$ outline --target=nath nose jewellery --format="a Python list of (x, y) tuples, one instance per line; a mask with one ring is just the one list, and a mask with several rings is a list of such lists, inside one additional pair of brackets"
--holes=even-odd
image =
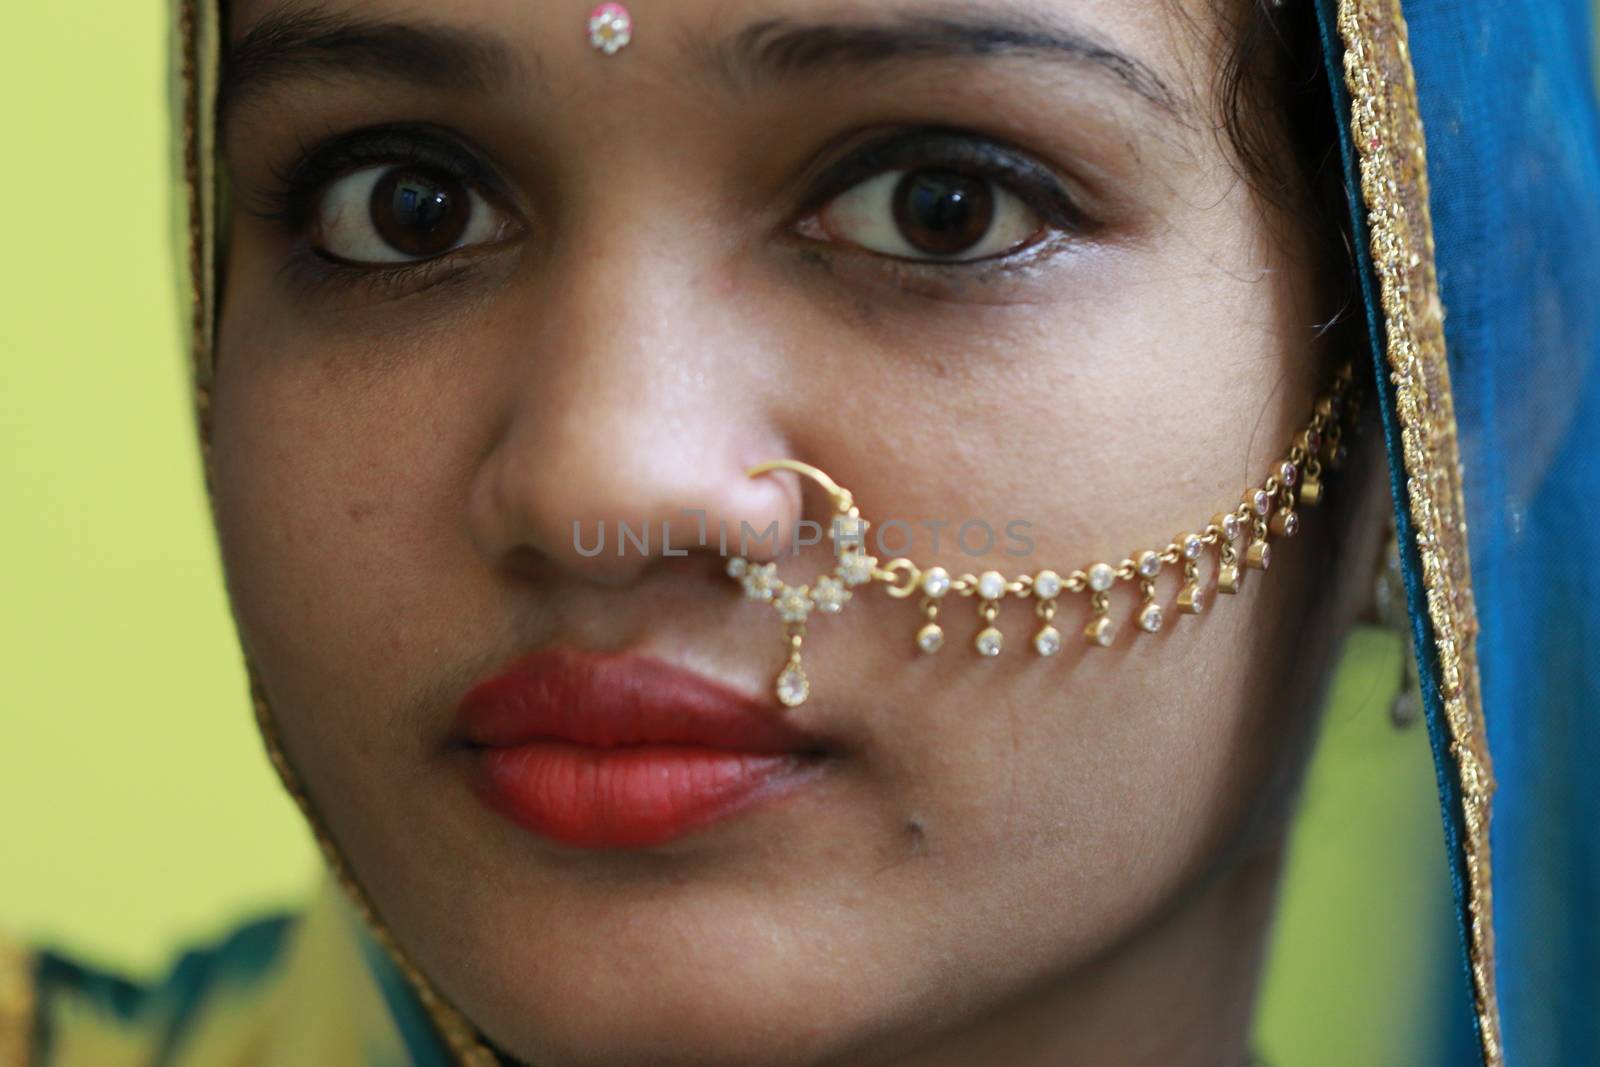
[[(1271, 561), (1271, 538), (1293, 538), (1300, 528), (1300, 507), (1315, 507), (1323, 497), (1323, 472), (1340, 467), (1347, 451), (1340, 438), (1356, 416), (1351, 365), (1341, 364), (1329, 389), (1315, 403), (1312, 414), (1267, 478), (1244, 492), (1240, 503), (1161, 548), (1140, 551), (1116, 564), (1100, 562), (1063, 573), (1048, 569), (1009, 578), (998, 571), (953, 575), (939, 565), (925, 568), (904, 557), (882, 564), (867, 552), (866, 533), (869, 526), (850, 492), (814, 466), (786, 458), (760, 464), (747, 471), (752, 478), (785, 469), (812, 480), (827, 493), (836, 512), (828, 535), (834, 542), (836, 566), (807, 585), (789, 585), (776, 575), (776, 563), (755, 563), (739, 555), (729, 560), (726, 573), (742, 584), (746, 597), (771, 605), (782, 619), (786, 658), (773, 686), (776, 698), (787, 707), (802, 705), (811, 690), (801, 657), (808, 619), (814, 614), (838, 614), (861, 587), (881, 583), (890, 597), (907, 599), (918, 595), (922, 624), (913, 637), (916, 650), (925, 655), (937, 654), (946, 642), (940, 619), (941, 606), (952, 596), (976, 598), (979, 627), (972, 645), (979, 657), (997, 657), (1006, 643), (997, 623), (1002, 601), (1009, 597), (1032, 601), (1037, 624), (1031, 643), (1037, 656), (1052, 657), (1063, 647), (1063, 635), (1055, 624), (1063, 595), (1088, 594), (1088, 612), (1081, 636), (1092, 647), (1110, 647), (1119, 630), (1110, 613), (1110, 592), (1117, 582), (1137, 583), (1141, 599), (1134, 618), (1135, 634), (1160, 632), (1169, 616), (1157, 592), (1157, 579), (1168, 566), (1182, 568), (1182, 584), (1175, 603), (1179, 614), (1201, 615), (1210, 600), (1199, 566), (1209, 548), (1218, 551), (1215, 590), (1226, 595), (1238, 593), (1246, 570), (1267, 571)], [(1245, 533), (1249, 537), (1242, 553), (1238, 544)]]

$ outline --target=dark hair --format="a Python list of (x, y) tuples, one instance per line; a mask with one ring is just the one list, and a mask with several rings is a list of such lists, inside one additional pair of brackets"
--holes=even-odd
[[(1222, 12), (1224, 52), (1216, 86), (1220, 131), (1234, 154), (1240, 175), (1281, 226), (1284, 219), (1299, 232), (1282, 234), (1284, 244), (1296, 239), (1310, 252), (1320, 297), (1312, 338), (1321, 342), (1314, 352), (1329, 368), (1342, 358), (1353, 359), (1356, 398), (1375, 391), (1373, 362), (1363, 355), (1369, 343), (1365, 316), (1361, 314), (1359, 272), (1339, 142), (1339, 116), (1329, 78), (1316, 5), (1308, 0), (1289, 0), (1279, 7), (1270, 0), (1222, 0), (1229, 10)], [(1347, 502), (1328, 509), (1340, 513), (1335, 523), (1342, 531), (1355, 515), (1355, 497), (1339, 494)], [(1345, 437), (1353, 451), (1364, 447), (1360, 441), (1378, 428), (1370, 418)], [(1346, 538), (1335, 535), (1327, 544), (1329, 573), (1336, 571)]]
[(1359, 341), (1361, 318), (1351, 313), (1356, 304), (1357, 271), (1340, 156), (1338, 120), (1325, 60), (1315, 4), (1298, 0), (1276, 7), (1271, 0), (1232, 0), (1223, 16), (1226, 45), (1217, 88), (1222, 130), (1234, 153), (1242, 176), (1261, 200), (1278, 208), (1304, 228), (1315, 255), (1327, 302), (1320, 324), (1320, 332), (1335, 334), (1343, 345)]

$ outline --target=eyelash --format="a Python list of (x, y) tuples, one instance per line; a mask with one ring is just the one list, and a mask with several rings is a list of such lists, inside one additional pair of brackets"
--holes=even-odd
[[(996, 140), (943, 126), (902, 130), (869, 143), (823, 173), (803, 199), (790, 229), (860, 183), (893, 170), (954, 169), (995, 183), (1017, 197), (1049, 227), (1069, 236), (1091, 235), (1098, 226), (1051, 170), (1027, 153)], [(296, 238), (305, 235), (311, 224), (320, 194), (329, 183), (360, 168), (384, 164), (416, 166), (436, 170), (474, 188), (504, 210), (510, 201), (494, 171), (474, 153), (444, 133), (413, 126), (383, 126), (353, 131), (305, 149), (287, 169), (272, 168), (273, 185), (247, 191), (245, 210)], [(467, 269), (452, 252), (430, 259), (379, 266), (353, 264), (328, 257), (305, 243), (283, 264), (293, 281), (307, 292), (372, 283), (391, 296), (431, 288), (460, 276)], [(849, 249), (885, 261), (897, 271), (912, 269), (946, 277), (1005, 266), (1014, 254), (955, 262), (906, 259)]]
[[(1014, 194), (1051, 226), (1069, 234), (1088, 235), (1097, 225), (1049, 169), (1025, 152), (994, 139), (947, 127), (922, 127), (901, 131), (871, 142), (828, 171), (803, 201), (801, 215), (813, 213), (861, 182), (894, 170), (950, 169), (992, 181)], [(931, 261), (910, 261), (928, 265), (961, 269), (961, 265)]]
[(343, 175), (363, 167), (384, 164), (412, 165), (437, 170), (465, 183), (496, 193), (500, 192), (492, 172), (470, 151), (439, 133), (430, 133), (413, 127), (395, 126), (369, 128), (338, 136), (301, 152), (299, 159), (285, 170), (271, 169), (275, 184), (258, 192), (256, 206), (250, 209), (256, 216), (294, 233), (302, 232), (311, 222), (311, 213), (324, 186)]

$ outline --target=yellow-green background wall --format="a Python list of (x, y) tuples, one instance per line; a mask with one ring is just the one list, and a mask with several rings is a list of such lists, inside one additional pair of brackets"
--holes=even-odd
[(182, 360), (168, 209), (164, 5), (152, 0), (7, 4), (0, 37), (0, 401), (0, 925), (114, 961), (147, 969), (179, 938), (212, 933), (237, 912), (297, 897), (313, 879), (314, 855), (252, 736), (241, 672), (201, 486)]
[[(317, 877), (318, 862), (297, 815), (272, 778), (253, 729), (201, 487), (183, 370), (168, 217), (164, 6), (152, 0), (10, 4), (0, 42), (4, 161), (0, 168), (0, 717), (0, 929), (148, 975), (182, 942), (212, 937), (245, 913), (294, 905)], [(1264, 1007), (1262, 1042), (1273, 1063), (1287, 1067), (1412, 1067), (1408, 1033), (1420, 1032), (1439, 925), (1423, 918), (1443, 903), (1443, 858), (1424, 733), (1390, 730), (1384, 714), (1399, 661), (1390, 636), (1359, 634), (1308, 791)]]

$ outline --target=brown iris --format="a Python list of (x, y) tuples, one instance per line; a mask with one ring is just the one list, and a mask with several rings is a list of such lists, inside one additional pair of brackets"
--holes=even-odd
[(438, 256), (456, 246), (466, 229), (471, 207), (468, 192), (461, 182), (449, 177), (411, 169), (395, 168), (384, 175), (373, 187), (370, 204), (372, 222), (382, 238), (397, 251), (420, 257)]
[(988, 180), (959, 172), (923, 170), (909, 172), (898, 182), (893, 195), (893, 211), (901, 234), (916, 250), (932, 255), (952, 256), (971, 250), (989, 232), (995, 217), (994, 196)]

